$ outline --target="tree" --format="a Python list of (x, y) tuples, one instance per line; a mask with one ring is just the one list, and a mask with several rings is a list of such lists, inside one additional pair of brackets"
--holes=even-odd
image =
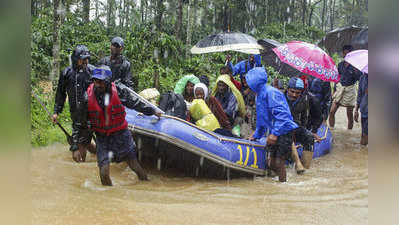
[(83, 0), (83, 18), (86, 23), (88, 23), (90, 20), (90, 0)]
[(60, 26), (61, 28), (63, 10), (64, 10), (62, 5), (61, 0), (53, 0), (53, 44), (52, 53), (53, 57), (52, 62), (52, 68), (50, 74), (50, 81), (54, 82), (57, 75), (60, 74), (60, 45), (61, 41), (60, 32)]

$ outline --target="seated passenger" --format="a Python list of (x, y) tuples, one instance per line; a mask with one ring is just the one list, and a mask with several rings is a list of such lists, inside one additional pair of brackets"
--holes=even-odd
[(220, 103), (224, 111), (227, 115), (231, 124), (233, 124), (233, 130), (235, 126), (236, 131), (233, 131), (234, 135), (240, 136), (239, 132), (238, 132), (240, 124), (245, 116), (246, 112), (244, 101), (242, 96), (240, 92), (231, 81), (229, 75), (222, 75), (217, 78), (216, 85), (212, 93)]
[(206, 104), (204, 100), (199, 98), (193, 100), (189, 111), (192, 119), (195, 123), (198, 126), (206, 130), (213, 131), (221, 127), (217, 119)]
[(191, 74), (192, 75), (187, 75), (183, 77), (176, 83), (174, 91), (175, 93), (183, 95), (185, 101), (186, 101), (187, 106), (188, 110), (190, 106), (192, 101), (194, 100), (194, 90), (193, 92), (194, 85), (200, 82), (199, 78)]
[(242, 82), (242, 86), (241, 93), (243, 97), (245, 105), (248, 106), (249, 104), (250, 98), (256, 94), (249, 88), (249, 87), (246, 81), (245, 75), (244, 77), (243, 75), (241, 82)]
[(241, 91), (242, 87), (242, 84), (233, 77), (231, 67), (227, 66), (224, 66), (220, 68), (220, 75), (229, 75), (231, 82), (235, 85), (237, 89)]
[(199, 83), (194, 86), (194, 90), (195, 98), (197, 99), (201, 99), (205, 100), (206, 103), (209, 108), (218, 121), (221, 126), (221, 128), (214, 131), (214, 132), (219, 133), (226, 136), (233, 136), (231, 132), (232, 128), (232, 127), (226, 114), (223, 110), (223, 109), (219, 101), (213, 96), (208, 96), (208, 89), (206, 85), (202, 83)]

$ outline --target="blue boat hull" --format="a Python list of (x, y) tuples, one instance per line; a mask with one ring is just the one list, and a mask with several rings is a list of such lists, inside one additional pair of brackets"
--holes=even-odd
[[(267, 167), (266, 163), (267, 153), (265, 147), (266, 137), (256, 141), (251, 141), (228, 137), (204, 130), (192, 124), (175, 117), (167, 116), (163, 117), (158, 121), (157, 117), (153, 116), (146, 116), (133, 110), (126, 109), (127, 114), (126, 119), (129, 125), (129, 128), (134, 134), (152, 139), (155, 145), (159, 145), (159, 142), (166, 143), (176, 146), (182, 150), (198, 156), (199, 160), (195, 161), (201, 165), (204, 160), (215, 163), (224, 168), (236, 170), (247, 173), (257, 175), (265, 175)], [(314, 158), (319, 157), (326, 154), (330, 151), (332, 143), (332, 136), (327, 126), (323, 125), (318, 131), (318, 135), (324, 139), (320, 142), (315, 144), (314, 149)], [(162, 148), (166, 146), (158, 146), (159, 150), (157, 154), (162, 154)], [(299, 155), (302, 153), (302, 148), (298, 147)], [(137, 143), (139, 150), (142, 143)]]

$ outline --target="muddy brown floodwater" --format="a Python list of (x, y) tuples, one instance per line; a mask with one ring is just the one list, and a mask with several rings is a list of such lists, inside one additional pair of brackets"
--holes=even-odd
[(350, 131), (346, 129), (346, 113), (344, 108), (340, 108), (336, 117), (336, 126), (333, 131), (334, 145), (331, 153), (313, 161), (312, 168), (301, 176), (295, 174), (293, 168), (288, 168), (288, 183), (280, 183), (269, 177), (258, 177), (251, 179), (215, 180), (211, 179), (174, 176), (164, 171), (159, 172), (154, 169), (149, 170), (150, 182), (140, 182), (135, 174), (131, 172), (125, 163), (111, 165), (111, 177), (114, 183), (114, 187), (103, 187), (100, 182), (95, 157), (90, 155), (86, 163), (77, 164), (72, 161), (68, 146), (58, 144), (32, 150), (30, 173), (32, 188), (33, 207), (32, 224), (204, 224), (302, 224), (327, 224), (359, 224), (363, 225), (368, 223), (368, 148), (359, 146), (360, 134), (360, 123), (355, 123), (354, 129)]

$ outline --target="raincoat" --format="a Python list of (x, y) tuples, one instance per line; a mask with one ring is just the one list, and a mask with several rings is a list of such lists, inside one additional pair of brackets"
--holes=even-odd
[(183, 95), (184, 93), (185, 88), (188, 81), (189, 81), (195, 85), (195, 84), (200, 83), (200, 82), (199, 78), (194, 75), (190, 74), (183, 77), (176, 83), (174, 90), (175, 93)]
[[(220, 81), (224, 82), (230, 89), (234, 96), (237, 101), (238, 105), (238, 111), (240, 115), (240, 116), (244, 117), (246, 114), (246, 110), (244, 100), (242, 95), (240, 92), (232, 82), (231, 83), (230, 76), (228, 75), (222, 75), (217, 78), (216, 84), (218, 83)], [(215, 86), (212, 92), (212, 95), (215, 96), (217, 91), (217, 85), (216, 85)]]
[(253, 91), (257, 93), (256, 102), (257, 117), (256, 124), (256, 129), (253, 137), (257, 139), (261, 138), (265, 133), (268, 130), (276, 136), (280, 136), (288, 133), (292, 130), (298, 128), (298, 125), (294, 122), (287, 102), (285, 98), (284, 94), (277, 89), (271, 86), (267, 85), (267, 75), (266, 71), (264, 67), (255, 68), (250, 70), (246, 76), (246, 78), (248, 85)]
[[(122, 56), (124, 55), (120, 55), (115, 59), (111, 60), (111, 56), (104, 57), (104, 58), (100, 60), (99, 65), (106, 65), (110, 67), (112, 72), (112, 77), (111, 81), (114, 81), (119, 80), (124, 84), (130, 88), (134, 89), (138, 88), (138, 77), (136, 76), (132, 76), (131, 71), (131, 65), (127, 58), (128, 57)], [(133, 77), (133, 82), (132, 80)]]
[(215, 116), (211, 111), (203, 99), (194, 99), (190, 108), (190, 113), (192, 118), (196, 121), (196, 125), (207, 130), (213, 131), (216, 129), (220, 128), (220, 124)]
[(231, 67), (233, 74), (233, 76), (236, 76), (238, 74), (240, 75), (240, 79), (242, 80), (242, 76), (246, 74), (247, 72), (255, 67), (260, 67), (262, 66), (261, 61), (261, 57), (259, 54), (255, 54), (254, 57), (255, 63), (253, 68), (249, 63), (250, 55), (247, 60), (244, 60), (239, 62), (233, 67), (231, 63), (231, 61), (229, 65)]

